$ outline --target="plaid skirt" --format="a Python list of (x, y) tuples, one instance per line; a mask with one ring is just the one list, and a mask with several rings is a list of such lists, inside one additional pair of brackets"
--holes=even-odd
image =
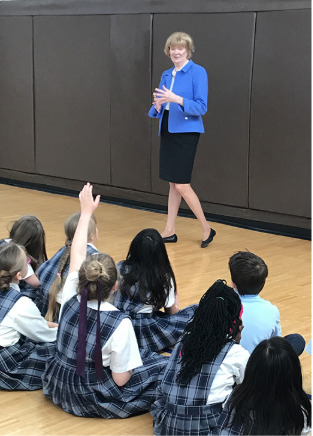
[(125, 312), (130, 317), (136, 336), (139, 348), (147, 349), (153, 351), (160, 351), (167, 347), (173, 346), (177, 343), (185, 329), (186, 325), (190, 320), (194, 314), (194, 312), (198, 305), (191, 305), (172, 315), (168, 315), (160, 311), (149, 313), (145, 313)]
[(55, 342), (47, 343), (40, 343), (32, 341), (30, 339), (22, 337), (17, 344), (7, 347), (0, 347), (0, 390), (34, 390), (42, 388), (42, 375), (45, 369), (46, 361), (55, 354)]
[(216, 429), (217, 425), (222, 409), (222, 403), (213, 405), (195, 406), (183, 406), (170, 404), (166, 404), (164, 398), (159, 398), (151, 407), (150, 412), (153, 416), (154, 435), (159, 436), (171, 435), (179, 436), (191, 435), (193, 436), (204, 435), (206, 436)]
[(104, 367), (104, 381), (98, 380), (95, 373), (95, 369), (86, 363), (85, 370), (85, 378), (81, 377), (76, 374), (76, 361), (72, 361), (72, 365), (66, 364), (56, 357), (49, 360), (43, 378), (43, 392), (48, 398), (52, 399), (54, 403), (62, 407), (64, 411), (77, 416), (86, 417), (121, 418), (125, 418), (144, 413), (150, 410), (150, 406), (155, 400), (155, 395), (158, 384), (162, 378), (164, 370), (168, 362), (168, 358), (154, 353), (150, 353), (146, 351), (141, 351), (141, 357), (143, 362), (143, 366), (134, 369), (131, 378), (124, 386), (120, 387), (116, 385), (112, 378), (110, 368)]

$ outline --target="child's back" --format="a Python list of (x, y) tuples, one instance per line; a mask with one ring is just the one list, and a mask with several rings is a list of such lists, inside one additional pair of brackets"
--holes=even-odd
[[(55, 341), (57, 332), (56, 325), (49, 327), (46, 321), (41, 317), (38, 309), (32, 301), (21, 293), (18, 284), (19, 279), (26, 274), (27, 268), (26, 257), (22, 248), (15, 243), (4, 244), (0, 249), (0, 390), (33, 390), (42, 388), (42, 382), (41, 378), (48, 358), (55, 354)], [(20, 259), (25, 262), (25, 267), (19, 266)]]
[[(121, 287), (114, 295), (113, 305), (130, 317), (135, 331), (139, 347), (153, 351), (158, 351), (176, 344), (183, 332), (187, 322), (192, 318), (197, 305), (192, 305), (178, 311), (178, 302), (176, 290), (176, 282), (161, 235), (154, 229), (145, 229), (136, 236), (130, 246), (126, 261), (119, 262), (118, 267), (122, 277)], [(165, 313), (159, 310), (164, 307)]]
[(249, 353), (233, 340), (239, 341), (241, 320), (240, 319), (241, 306), (239, 298), (232, 289), (227, 286), (221, 281), (217, 281), (202, 298), (193, 318), (187, 326), (180, 342), (175, 346), (158, 389), (157, 401), (151, 406), (151, 413), (154, 418), (154, 435), (207, 435), (217, 427), (218, 419), (222, 410), (222, 404), (231, 392), (234, 384), (241, 383)]

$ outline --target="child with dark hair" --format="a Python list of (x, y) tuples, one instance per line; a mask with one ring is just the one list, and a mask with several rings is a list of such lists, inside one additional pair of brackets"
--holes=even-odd
[(150, 411), (154, 418), (154, 435), (206, 435), (215, 429), (222, 409), (222, 404), (231, 392), (235, 383), (239, 384), (243, 379), (245, 367), (250, 354), (239, 345), (241, 331), (243, 327), (241, 319), (242, 309), (241, 303), (239, 298), (232, 288), (228, 287), (224, 281), (218, 279), (208, 290), (201, 299), (192, 319), (187, 325), (181, 339), (175, 346), (158, 389), (157, 401), (153, 404)]
[(28, 215), (21, 216), (21, 218), (14, 222), (9, 234), (9, 238), (0, 240), (0, 245), (7, 243), (11, 241), (24, 247), (26, 251), (28, 267), (25, 277), (23, 277), (19, 284), (20, 292), (24, 295), (30, 298), (38, 305), (38, 300), (40, 293), (40, 282), (37, 277), (36, 273), (41, 264), (47, 260), (45, 241), (45, 232), (39, 219), (34, 216)]
[[(193, 315), (196, 305), (192, 305), (178, 311), (178, 302), (175, 277), (167, 253), (163, 239), (156, 229), (145, 229), (138, 233), (132, 241), (125, 261), (119, 262), (118, 267), (122, 277), (120, 288), (114, 295), (113, 305), (120, 310), (130, 316), (135, 332), (139, 347), (153, 351), (158, 351), (176, 344), (183, 332), (187, 323)], [(160, 311), (163, 307), (165, 312)]]
[(49, 323), (41, 316), (37, 307), (31, 300), (20, 292), (19, 282), (26, 274), (28, 269), (27, 258), (23, 247), (12, 242), (0, 246), (0, 390), (34, 390), (42, 388), (41, 377), (45, 368), (46, 360), (55, 354), (55, 343), (57, 332), (57, 324)]
[[(268, 268), (264, 261), (258, 256), (248, 251), (239, 251), (229, 258), (229, 266), (233, 287), (238, 293), (244, 308), (243, 317), (243, 321), (245, 328), (242, 334), (241, 345), (251, 353), (254, 349), (262, 340), (270, 338), (274, 336), (281, 336), (282, 332), (280, 324), (280, 316), (278, 308), (266, 300), (262, 299), (259, 295), (265, 284), (268, 273)], [(298, 334), (285, 335), (285, 339), (289, 341), (294, 348), (298, 356), (303, 352), (305, 344), (304, 338)]]
[[(80, 217), (80, 212), (77, 212), (67, 219), (64, 225), (64, 231), (66, 236), (65, 245), (51, 258), (42, 264), (38, 270), (37, 274), (42, 287), (40, 302), (38, 305), (42, 315), (49, 321), (53, 321), (58, 319), (63, 287), (68, 274), (70, 259), (70, 252), (71, 246)], [(93, 245), (98, 241), (98, 236), (97, 221), (93, 214), (88, 225), (87, 248), (87, 256), (98, 252), (97, 248)]]
[(302, 387), (302, 377), (300, 361), (293, 348), (283, 337), (273, 337), (260, 343), (254, 350), (249, 359), (246, 367), (244, 379), (241, 385), (235, 388), (231, 396), (228, 400), (219, 419), (218, 434), (225, 435), (309, 435), (311, 431), (311, 404)]
[(112, 258), (108, 254), (98, 253), (86, 257), (86, 251), (88, 227), (91, 217), (99, 202), (99, 196), (94, 200), (92, 196), (92, 186), (86, 184), (80, 194), (81, 213), (71, 248), (69, 273), (63, 289), (56, 355), (48, 361), (43, 378), (44, 394), (67, 412), (79, 416), (87, 417), (124, 418), (148, 411), (155, 398), (156, 387), (162, 375), (168, 359), (155, 353), (145, 352), (140, 353), (132, 325), (128, 317), (119, 311), (109, 302), (112, 294), (116, 290), (118, 274), (116, 266)]

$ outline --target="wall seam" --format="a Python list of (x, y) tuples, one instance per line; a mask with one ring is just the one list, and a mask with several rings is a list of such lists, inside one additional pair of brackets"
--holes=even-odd
[(254, 31), (253, 36), (253, 46), (252, 50), (251, 69), (250, 93), (249, 106), (248, 130), (248, 143), (247, 166), (248, 169), (247, 174), (247, 207), (250, 208), (250, 160), (251, 138), (251, 121), (252, 103), (252, 99), (253, 77), (254, 68), (255, 52), (256, 32), (257, 20), (257, 13), (255, 13)]
[(36, 174), (37, 172), (37, 157), (36, 136), (36, 100), (35, 95), (36, 97), (35, 88), (35, 69), (34, 48), (34, 16), (32, 16), (32, 68), (32, 72), (33, 102), (33, 131), (34, 149), (33, 153), (34, 161), (34, 170)]

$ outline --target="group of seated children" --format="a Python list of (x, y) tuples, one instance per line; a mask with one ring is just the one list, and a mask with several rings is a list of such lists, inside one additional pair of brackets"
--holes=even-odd
[[(91, 186), (87, 183), (79, 195), (81, 212), (73, 215), (65, 223), (66, 244), (49, 261), (46, 254), (44, 229), (38, 219), (28, 215), (15, 222), (8, 239), (0, 240), (0, 390), (33, 390), (43, 388), (44, 394), (68, 413), (83, 417), (125, 418), (151, 411), (155, 435), (174, 435), (309, 434), (311, 422), (310, 402), (302, 387), (302, 374), (298, 355), (302, 353), (305, 343), (301, 335), (294, 334), (282, 338), (278, 308), (259, 296), (268, 275), (267, 267), (262, 259), (250, 252), (238, 252), (229, 259), (232, 287), (218, 279), (205, 293), (198, 304), (179, 310), (175, 278), (161, 235), (154, 229), (143, 230), (132, 241), (126, 259), (117, 265), (108, 254), (99, 253), (94, 245), (97, 239), (97, 222), (93, 214), (99, 203), (99, 196), (93, 199)], [(174, 346), (169, 358), (160, 351)]]

